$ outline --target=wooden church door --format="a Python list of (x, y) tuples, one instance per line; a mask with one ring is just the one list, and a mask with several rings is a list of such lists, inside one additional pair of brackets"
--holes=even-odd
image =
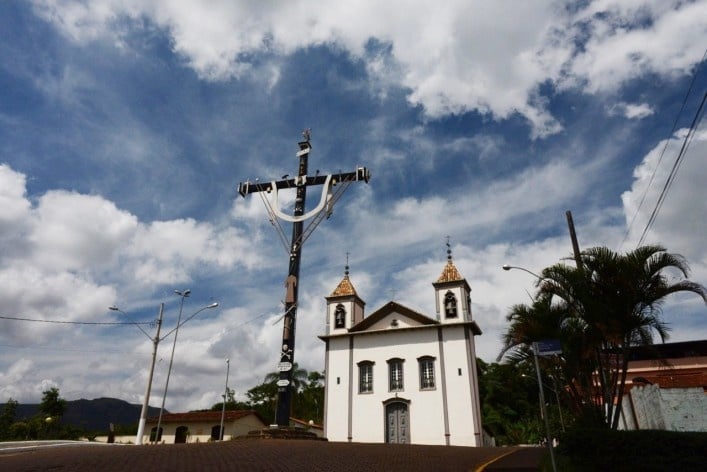
[(399, 443), (403, 444), (409, 442), (408, 409), (407, 404), (402, 402), (394, 402), (386, 405), (386, 443)]

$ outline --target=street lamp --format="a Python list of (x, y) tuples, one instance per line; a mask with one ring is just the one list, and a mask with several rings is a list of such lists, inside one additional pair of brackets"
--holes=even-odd
[[(160, 307), (159, 316), (157, 322), (157, 330), (154, 339), (150, 337), (148, 333), (138, 324), (134, 323), (153, 343), (152, 359), (147, 384), (146, 390), (142, 406), (136, 439), (136, 445), (142, 445), (144, 432), (146, 421), (152, 382), (156, 358), (157, 348), (160, 341), (160, 331), (163, 317), (164, 303), (161, 303)], [(126, 314), (116, 306), (111, 306), (108, 310), (116, 311), (121, 313), (126, 316)]]
[[(547, 279), (525, 268), (518, 266), (513, 266), (506, 264), (505, 263), (502, 267), (504, 271), (509, 271), (512, 269), (518, 269), (530, 274), (538, 279), (538, 283), (543, 281)], [(534, 303), (535, 299), (527, 290), (525, 290), (528, 295)]]
[(505, 263), (502, 267), (504, 271), (509, 271), (512, 269), (516, 269), (524, 271), (532, 275), (541, 281), (546, 279), (543, 277), (525, 268), (517, 266), (513, 266), (506, 264)]
[(178, 335), (178, 331), (180, 327), (199, 313), (204, 310), (217, 307), (219, 303), (213, 303), (198, 310), (189, 317), (183, 322), (181, 321), (184, 299), (190, 296), (190, 290), (174, 290), (175, 294), (181, 297), (181, 300), (177, 324), (174, 329), (165, 335), (162, 339), (166, 338), (168, 336), (173, 332), (175, 333), (165, 386), (155, 435), (155, 443), (161, 437), (160, 432), (161, 422), (171, 374), (175, 349)]
[(173, 361), (174, 354), (178, 335), (178, 330), (181, 320), (183, 306), (185, 298), (190, 296), (191, 291), (187, 289), (182, 291), (176, 290), (174, 292), (181, 297), (180, 307), (177, 324), (175, 328), (175, 333), (169, 366), (160, 410), (158, 419), (157, 428), (155, 434), (155, 443), (160, 439), (160, 430), (165, 401), (169, 383)]
[(230, 359), (226, 359), (227, 368), (226, 377), (225, 388), (225, 392), (223, 398), (222, 411), (220, 427), (220, 440), (223, 441), (224, 437), (224, 428), (225, 410), (226, 402), (228, 395), (228, 380), (230, 368)]

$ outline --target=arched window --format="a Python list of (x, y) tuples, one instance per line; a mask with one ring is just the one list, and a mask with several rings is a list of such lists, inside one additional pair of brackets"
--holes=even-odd
[(451, 291), (447, 291), (444, 298), (444, 309), (446, 318), (453, 318), (457, 317), (457, 301), (455, 295)]
[(174, 439), (175, 444), (181, 443), (185, 443), (187, 442), (187, 438), (189, 434), (189, 430), (187, 426), (182, 425), (182, 426), (177, 427), (175, 434), (175, 441)]
[(151, 429), (150, 438), (150, 442), (157, 442), (161, 441), (162, 437), (163, 429), (164, 428), (160, 427), (159, 432), (159, 434), (156, 434), (157, 430), (156, 426)]
[(223, 439), (223, 437), (220, 424), (216, 425), (211, 428), (211, 440), (215, 440), (214, 441)]
[(337, 328), (345, 328), (345, 323), (346, 311), (343, 304), (338, 304), (335, 309), (334, 317), (335, 321), (334, 325), (336, 329)]

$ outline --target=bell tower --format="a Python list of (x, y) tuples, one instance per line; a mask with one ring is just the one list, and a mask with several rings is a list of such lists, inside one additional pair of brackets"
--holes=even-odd
[(326, 298), (327, 304), (326, 334), (334, 334), (347, 332), (353, 326), (363, 320), (365, 303), (358, 295), (349, 278), (349, 267), (347, 262), (344, 276), (334, 291)]
[(471, 302), (470, 295), (471, 289), (466, 280), (461, 275), (453, 262), (451, 247), (448, 239), (447, 246), (447, 262), (439, 278), (432, 284), (435, 290), (437, 320), (444, 324), (472, 321)]

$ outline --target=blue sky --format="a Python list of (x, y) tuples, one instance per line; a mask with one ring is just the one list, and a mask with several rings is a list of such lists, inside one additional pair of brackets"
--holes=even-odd
[[(276, 179), (297, 172), (297, 143), (304, 128), (312, 128), (310, 171), (347, 172), (364, 165), (373, 172), (370, 184), (354, 184), (303, 247), (296, 359), (306, 369), (323, 370), (324, 299), (342, 278), (348, 255), (352, 280), (370, 313), (391, 299), (434, 318), (433, 283), (443, 270), (449, 235), (455, 263), (472, 287), (473, 316), (485, 334), (477, 338), (477, 355), (490, 362), (496, 358), (509, 306), (526, 301), (535, 281), (523, 271), (501, 271), (505, 262), (538, 272), (572, 253), (564, 211), (572, 210), (581, 248), (601, 245), (624, 251), (636, 247), (707, 88), (707, 1), (443, 1), (433, 9), (422, 1), (361, 1), (327, 5), (305, 0), (282, 2), (213, 1), (207, 7), (196, 2), (33, 0), (0, 2), (0, 271), (2, 316), (75, 322), (123, 321), (106, 307), (116, 304), (135, 321), (155, 319), (160, 302), (165, 302), (165, 331), (175, 326), (179, 305), (174, 289), (191, 289), (184, 317), (217, 300), (221, 307), (202, 312), (180, 330), (166, 407), (172, 410), (205, 408), (221, 399), (226, 357), (231, 359), (230, 385), (240, 398), (278, 364), (287, 256), (257, 194), (244, 199), (235, 192), (240, 181)], [(139, 403), (144, 391), (152, 343), (133, 326), (71, 325), (0, 320), (0, 401), (38, 402), (42, 391), (55, 385), (66, 399), (112, 396)], [(707, 284), (706, 221), (707, 127), (700, 121), (645, 243), (659, 243), (689, 259), (692, 281)], [(663, 307), (674, 341), (707, 338), (706, 309), (696, 297), (675, 297)], [(151, 404), (159, 405), (171, 347), (171, 337), (160, 344)], [(290, 212), (293, 195), (284, 195), (283, 209)], [(311, 189), (308, 202), (318, 202), (318, 191)]]

